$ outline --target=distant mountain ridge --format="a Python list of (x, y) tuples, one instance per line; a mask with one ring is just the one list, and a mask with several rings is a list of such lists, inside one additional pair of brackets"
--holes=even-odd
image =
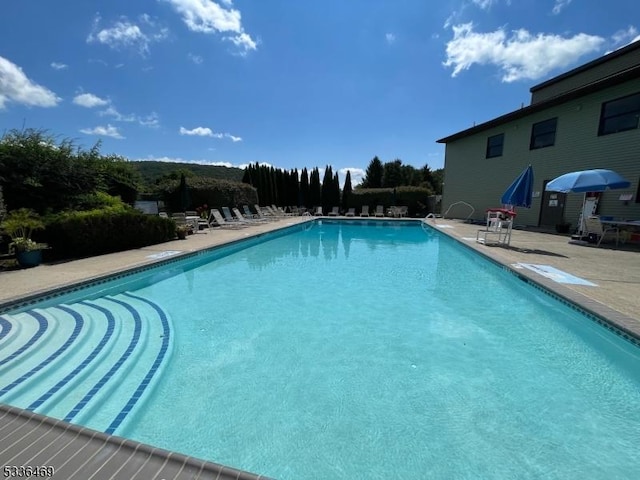
[(130, 161), (131, 166), (135, 168), (140, 173), (143, 183), (147, 185), (151, 185), (155, 183), (157, 179), (168, 176), (177, 171), (188, 171), (197, 176), (241, 182), (243, 176), (244, 170), (241, 168), (188, 163), (153, 161)]

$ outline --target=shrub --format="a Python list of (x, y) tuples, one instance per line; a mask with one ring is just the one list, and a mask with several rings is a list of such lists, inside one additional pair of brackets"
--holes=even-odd
[(68, 212), (49, 217), (47, 221), (45, 234), (54, 256), (58, 258), (70, 258), (96, 255), (138, 248), (171, 240), (175, 237), (175, 224), (171, 219), (143, 214), (132, 209), (122, 210), (118, 207), (107, 207), (107, 208), (76, 212)]
[(245, 204), (252, 205), (258, 202), (257, 190), (250, 185), (238, 182), (202, 177), (189, 177), (187, 181), (188, 189), (188, 205), (182, 206), (183, 200), (180, 190), (180, 180), (168, 180), (158, 186), (156, 194), (163, 199), (168, 210), (174, 212), (189, 210), (195, 210), (196, 206), (206, 204), (212, 208), (219, 208), (223, 206), (237, 206)]
[(360, 188), (354, 189), (347, 200), (347, 207), (355, 207), (358, 211), (364, 205), (368, 205), (373, 208), (377, 205), (381, 205), (388, 207), (392, 205), (401, 206), (407, 206), (409, 209), (409, 216), (414, 216), (418, 213), (423, 214), (428, 202), (428, 197), (433, 194), (430, 189), (419, 187), (404, 186), (395, 188), (395, 200), (394, 197), (394, 188)]

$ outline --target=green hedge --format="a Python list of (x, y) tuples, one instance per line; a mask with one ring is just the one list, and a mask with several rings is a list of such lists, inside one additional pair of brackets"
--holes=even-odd
[[(193, 210), (206, 204), (210, 208), (219, 208), (223, 206), (231, 207), (245, 205), (253, 205), (258, 203), (257, 189), (245, 183), (202, 177), (189, 177), (186, 179), (188, 190), (185, 199), (180, 189), (180, 180), (171, 180), (157, 186), (156, 195), (164, 200), (167, 210), (171, 212), (181, 212), (187, 210)], [(185, 201), (187, 205), (183, 207)]]
[(173, 220), (156, 216), (145, 215), (132, 209), (124, 211), (117, 208), (110, 209), (62, 213), (48, 218), (43, 238), (51, 248), (46, 255), (52, 258), (77, 258), (133, 249), (164, 242), (175, 238), (175, 224)]
[(359, 212), (364, 204), (370, 206), (370, 212), (374, 210), (377, 205), (383, 205), (385, 209), (391, 206), (407, 206), (409, 210), (409, 216), (422, 215), (426, 215), (429, 196), (433, 193), (429, 188), (404, 186), (395, 188), (395, 196), (393, 188), (355, 188), (347, 198), (347, 208), (354, 207)]

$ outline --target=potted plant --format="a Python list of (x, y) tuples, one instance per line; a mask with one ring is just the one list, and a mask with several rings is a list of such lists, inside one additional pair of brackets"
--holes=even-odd
[(9, 252), (14, 253), (19, 264), (23, 267), (33, 267), (39, 265), (42, 260), (42, 250), (48, 248), (47, 244), (36, 242), (31, 237), (33, 231), (44, 229), (44, 224), (37, 213), (29, 209), (21, 208), (10, 212), (2, 222), (0, 226), (4, 233), (10, 236)]
[(561, 233), (564, 234), (569, 233), (571, 225), (569, 222), (563, 221), (561, 222), (556, 224), (555, 228), (557, 233)]
[(190, 230), (190, 227), (187, 225), (179, 225), (177, 226), (176, 227), (176, 234), (178, 238), (178, 239), (182, 240), (186, 239), (186, 237)]

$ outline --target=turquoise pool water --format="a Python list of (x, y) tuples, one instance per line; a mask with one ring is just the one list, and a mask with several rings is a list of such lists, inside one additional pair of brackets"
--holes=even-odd
[[(73, 421), (162, 447), (281, 479), (351, 478), (456, 478), (635, 479), (640, 468), (640, 349), (572, 309), (437, 232), (414, 226), (354, 225), (327, 221), (312, 226), (238, 245), (123, 279), (118, 286), (107, 284), (92, 288), (80, 305), (81, 292), (59, 299), (23, 311), (22, 337), (30, 339), (42, 332), (32, 347), (56, 329), (67, 333), (15, 374), (10, 369), (19, 355), (4, 361), (19, 349), (17, 326), (8, 331), (11, 314), (0, 319), (0, 390), (1, 401), (63, 418), (78, 408)], [(51, 380), (34, 400), (31, 391), (67, 353), (56, 355), (73, 336), (87, 335), (81, 347), (68, 348), (77, 366), (86, 361), (104, 364), (102, 372), (88, 367), (71, 379), (71, 370), (60, 380)], [(59, 384), (113, 386), (113, 393), (57, 394)], [(46, 329), (30, 310), (49, 320)], [(117, 332), (126, 340), (111, 343)], [(103, 309), (113, 313), (110, 324)]]

